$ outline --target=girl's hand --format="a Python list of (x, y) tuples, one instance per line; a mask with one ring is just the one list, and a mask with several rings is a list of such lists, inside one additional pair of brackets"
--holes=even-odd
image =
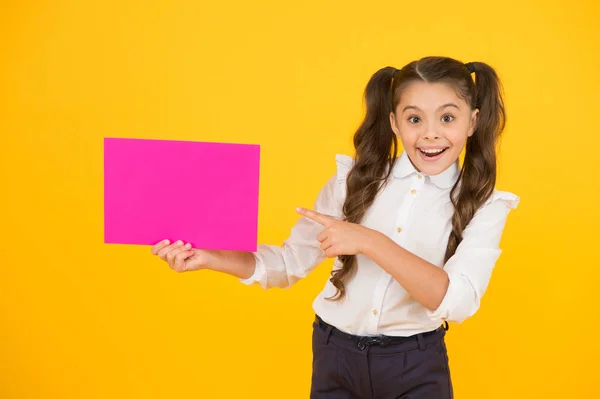
[(193, 271), (207, 268), (210, 263), (211, 259), (210, 253), (206, 251), (196, 249), (192, 249), (189, 243), (184, 245), (182, 241), (177, 241), (172, 244), (167, 240), (163, 240), (152, 247), (152, 254), (157, 256), (162, 260), (168, 263), (170, 268), (177, 272)]
[(327, 257), (333, 258), (340, 255), (352, 255), (364, 253), (367, 245), (371, 242), (373, 237), (376, 232), (359, 224), (342, 221), (326, 215), (321, 214), (312, 210), (308, 210), (303, 208), (297, 208), (298, 213), (322, 225), (325, 229), (317, 236), (317, 240), (321, 243), (321, 248)]

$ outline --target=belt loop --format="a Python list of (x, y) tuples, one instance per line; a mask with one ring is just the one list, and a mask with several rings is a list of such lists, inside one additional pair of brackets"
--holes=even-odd
[(417, 336), (418, 347), (420, 351), (425, 351), (425, 341), (423, 337), (423, 334), (419, 333)]
[(329, 340), (333, 330), (333, 328), (331, 325), (327, 325), (327, 326), (325, 330), (325, 335), (326, 333), (325, 340), (325, 345), (327, 345), (329, 344)]
[(326, 346), (329, 342), (330, 337), (333, 331), (333, 326), (330, 325), (322, 320), (317, 313), (315, 322), (316, 322), (320, 329), (322, 329), (325, 335), (324, 339), (324, 343)]
[(448, 331), (449, 329), (449, 325), (447, 321), (445, 319), (444, 322), (443, 326), (445, 331)]

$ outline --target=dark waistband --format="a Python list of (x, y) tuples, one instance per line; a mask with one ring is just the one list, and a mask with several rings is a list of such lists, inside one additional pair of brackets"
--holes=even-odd
[(355, 342), (358, 346), (363, 348), (370, 345), (377, 345), (384, 346), (400, 344), (408, 342), (416, 341), (436, 335), (442, 334), (447, 328), (447, 324), (441, 326), (435, 330), (408, 336), (390, 336), (386, 335), (368, 336), (361, 336), (349, 334), (342, 331), (324, 321), (316, 314), (315, 323), (316, 325), (323, 330), (331, 329), (331, 335), (343, 338)]

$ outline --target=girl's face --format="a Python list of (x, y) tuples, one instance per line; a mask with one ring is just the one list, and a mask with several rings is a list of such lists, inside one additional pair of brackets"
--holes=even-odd
[(417, 81), (408, 85), (401, 94), (400, 102), (394, 111), (390, 115), (392, 129), (401, 141), (406, 152), (415, 167), (421, 172), (428, 175), (436, 175), (444, 171), (456, 161), (466, 144), (467, 138), (472, 135), (476, 127), (478, 110), (472, 110), (464, 100), (458, 97), (454, 89), (445, 83), (430, 83)]

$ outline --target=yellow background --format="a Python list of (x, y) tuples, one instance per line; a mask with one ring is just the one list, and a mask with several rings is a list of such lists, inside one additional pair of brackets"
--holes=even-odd
[[(335, 171), (334, 154), (352, 154), (351, 137), (363, 114), (362, 91), (371, 74), (384, 65), (400, 66), (425, 55), (447, 55), (466, 61), (486, 61), (496, 68), (504, 82), (509, 120), (500, 155), (498, 188), (521, 195), (521, 206), (511, 213), (502, 244), (504, 250), (478, 315), (460, 325), (451, 325), (448, 341), (452, 374), (457, 399), (516, 398), (600, 398), (598, 326), (600, 192), (599, 187), (599, 7), (596, 1), (524, 1), (506, 2), (440, 1), (230, 1), (4, 1), (0, 5), (0, 179), (1, 183), (0, 324), (0, 398), (307, 398), (311, 371), (311, 303), (329, 275), (329, 261), (291, 290), (269, 290), (244, 286), (234, 278), (209, 272), (178, 274), (150, 255), (149, 247), (103, 245), (103, 136), (253, 143), (262, 145), (259, 242), (282, 243), (296, 219), (295, 206), (311, 206), (320, 187)], [(190, 187), (173, 187), (169, 181), (156, 181), (157, 190), (170, 190), (174, 196), (194, 194)]]

